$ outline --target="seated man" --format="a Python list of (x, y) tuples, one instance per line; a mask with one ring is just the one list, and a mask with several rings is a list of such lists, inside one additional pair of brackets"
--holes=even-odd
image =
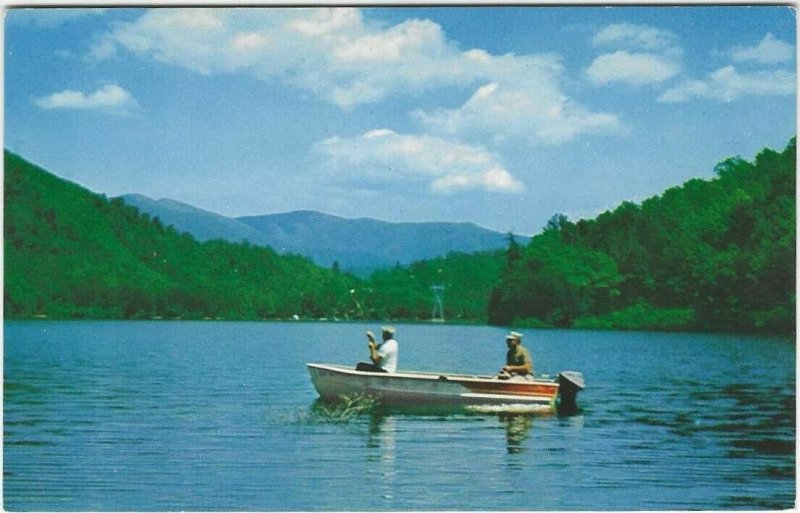
[(517, 376), (526, 379), (533, 379), (533, 364), (531, 356), (527, 348), (521, 345), (522, 334), (514, 331), (507, 335), (506, 340), (508, 351), (506, 357), (506, 364), (501, 370), (497, 377), (500, 379), (508, 379)]
[(356, 370), (375, 372), (396, 372), (399, 348), (397, 341), (394, 338), (396, 331), (393, 326), (382, 327), (382, 343), (377, 345), (374, 335), (370, 330), (366, 332), (370, 354), (371, 364), (362, 362), (357, 364)]

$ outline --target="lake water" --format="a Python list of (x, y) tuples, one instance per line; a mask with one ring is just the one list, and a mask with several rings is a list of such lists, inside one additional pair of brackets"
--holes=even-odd
[[(339, 510), (536, 510), (775, 509), (795, 507), (795, 341), (720, 335), (525, 330), (525, 344), (532, 350), (537, 374), (573, 369), (584, 372), (588, 388), (578, 396), (579, 413), (573, 416), (402, 412), (361, 415), (342, 420), (322, 413), (305, 367), (306, 362), (353, 363), (366, 358), (365, 329), (379, 330), (378, 324), (335, 323), (146, 322), (5, 322), (3, 496), (6, 510)], [(489, 327), (435, 325), (399, 325), (400, 369), (493, 373), (503, 364), (505, 330)]]

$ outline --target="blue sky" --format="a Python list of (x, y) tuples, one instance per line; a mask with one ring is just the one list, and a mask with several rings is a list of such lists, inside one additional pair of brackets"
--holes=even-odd
[(196, 9), (182, 8), (10, 9), (5, 21), (5, 147), (65, 178), (108, 196), (136, 193), (175, 199), (230, 217), (309, 209), (347, 217), (372, 217), (389, 221), (469, 221), (497, 231), (537, 234), (553, 214), (563, 213), (573, 220), (591, 218), (626, 201), (639, 202), (694, 177), (712, 178), (715, 164), (736, 154), (750, 160), (763, 147), (782, 149), (796, 132), (796, 19), (793, 7), (761, 6), (590, 7), (282, 8)]

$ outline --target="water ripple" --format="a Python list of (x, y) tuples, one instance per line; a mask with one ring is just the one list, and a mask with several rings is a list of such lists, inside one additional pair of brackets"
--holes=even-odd
[[(327, 412), (320, 410), (303, 365), (309, 354), (334, 362), (358, 359), (352, 334), (363, 335), (362, 326), (277, 323), (49, 323), (46, 337), (34, 322), (6, 325), (4, 421), (4, 506), (16, 510), (303, 510), (526, 510), (781, 509), (795, 505), (795, 448), (794, 346), (756, 338), (559, 332), (536, 333), (535, 358), (544, 365), (583, 370), (589, 386), (579, 397), (580, 412), (574, 416), (418, 412)], [(502, 358), (502, 352), (484, 342), (503, 334), (487, 327), (403, 326), (403, 358), (407, 365), (446, 368), (456, 357), (460, 366)], [(745, 354), (753, 363), (743, 370), (737, 355)], [(672, 375), (673, 363), (681, 362), (681, 376)]]

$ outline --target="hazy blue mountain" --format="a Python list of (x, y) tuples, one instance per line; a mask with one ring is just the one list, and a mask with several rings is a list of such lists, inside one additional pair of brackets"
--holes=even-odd
[[(122, 197), (124, 201), (153, 216), (158, 216), (162, 223), (190, 233), (201, 241), (218, 238), (236, 242), (246, 240), (253, 244), (270, 246), (282, 253), (290, 252), (307, 256), (321, 266), (331, 266), (336, 261), (342, 269), (363, 273), (373, 269), (392, 266), (398, 263), (404, 265), (419, 260), (442, 256), (452, 251), (469, 253), (507, 247), (507, 234), (489, 230), (470, 223), (429, 222), (413, 223), (396, 223), (367, 218), (349, 219), (313, 211), (296, 211), (285, 213), (230, 218), (169, 199), (154, 200), (142, 195), (127, 195)], [(518, 242), (526, 243), (527, 237), (517, 237)]]
[(170, 199), (155, 200), (144, 195), (136, 194), (128, 194), (120, 197), (128, 204), (137, 208), (142, 212), (148, 213), (152, 217), (158, 217), (164, 225), (171, 225), (180, 231), (184, 231), (193, 235), (198, 241), (205, 241), (215, 239), (221, 239), (236, 242), (247, 240), (254, 244), (261, 244), (268, 245), (267, 240), (262, 238), (262, 234), (250, 226), (235, 219), (217, 214)]
[(502, 248), (507, 245), (506, 234), (488, 230), (471, 223), (426, 222), (420, 223), (393, 223), (367, 218), (349, 219), (312, 211), (296, 211), (287, 213), (241, 217), (237, 219), (266, 235), (272, 241), (276, 249), (311, 255), (322, 265), (330, 265), (335, 259), (344, 267), (351, 265), (358, 267), (387, 267), (396, 263), (407, 264), (414, 261), (444, 255), (451, 251), (472, 252), (490, 249)]

